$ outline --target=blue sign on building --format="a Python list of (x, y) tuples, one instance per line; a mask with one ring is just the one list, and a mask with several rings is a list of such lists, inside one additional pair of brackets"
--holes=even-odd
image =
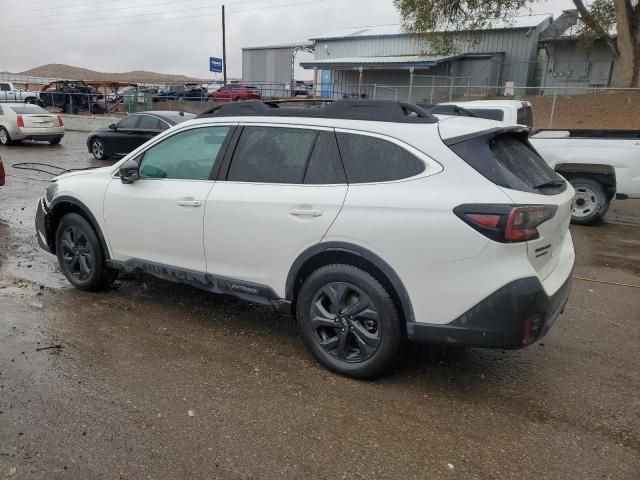
[(223, 65), (222, 59), (220, 58), (214, 57), (210, 57), (209, 62), (209, 68), (211, 72), (220, 73), (222, 73)]

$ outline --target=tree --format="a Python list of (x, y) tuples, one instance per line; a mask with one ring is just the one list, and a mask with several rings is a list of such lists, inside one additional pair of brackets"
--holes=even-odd
[[(640, 71), (640, 0), (593, 0), (589, 2), (582, 0), (572, 0), (579, 14), (578, 34), (582, 43), (591, 43), (597, 40), (604, 41), (616, 57), (612, 83), (616, 87), (637, 87)], [(462, 29), (472, 30), (487, 27), (494, 18), (507, 20), (540, 0), (394, 0), (407, 30), (428, 35), (432, 45), (441, 52), (453, 48), (451, 32)]]

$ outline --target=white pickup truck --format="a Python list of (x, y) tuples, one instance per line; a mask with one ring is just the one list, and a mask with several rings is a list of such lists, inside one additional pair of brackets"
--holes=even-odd
[[(601, 222), (608, 211), (611, 199), (640, 198), (640, 130), (544, 130), (532, 131), (529, 141), (551, 167), (570, 181), (577, 192), (574, 200), (572, 221), (577, 224), (590, 225)], [(533, 127), (533, 111), (530, 103), (516, 100), (481, 100), (453, 103), (481, 117), (509, 123), (517, 123)]]
[(14, 103), (12, 102), (23, 103), (38, 104), (38, 93), (15, 88), (14, 83), (0, 81), (0, 103)]

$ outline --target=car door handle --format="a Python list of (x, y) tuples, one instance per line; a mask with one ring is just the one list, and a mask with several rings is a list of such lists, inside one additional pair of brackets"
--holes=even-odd
[(186, 199), (181, 199), (176, 201), (177, 205), (187, 207), (200, 207), (202, 204), (202, 202), (198, 200)]
[(319, 209), (313, 208), (293, 208), (288, 212), (292, 215), (295, 216), (307, 216), (318, 217), (322, 215), (323, 215), (323, 211)]

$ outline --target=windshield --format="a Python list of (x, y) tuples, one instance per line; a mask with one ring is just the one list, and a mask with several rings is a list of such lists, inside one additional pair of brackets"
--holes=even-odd
[(10, 108), (17, 114), (49, 114), (50, 112), (36, 105), (22, 105), (20, 106), (11, 106)]

